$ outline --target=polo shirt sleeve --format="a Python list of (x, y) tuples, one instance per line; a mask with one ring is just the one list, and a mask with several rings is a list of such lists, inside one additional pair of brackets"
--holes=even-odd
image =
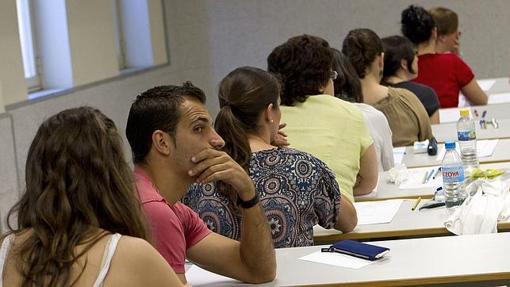
[(182, 226), (178, 218), (171, 208), (163, 202), (155, 201), (143, 203), (143, 209), (151, 228), (152, 234), (152, 240), (156, 248), (174, 270), (176, 273), (185, 274), (185, 266), (184, 268), (186, 249), (186, 242)]
[(463, 87), (470, 83), (473, 79), (474, 78), (474, 74), (469, 66), (460, 58), (456, 56), (454, 62), (454, 69), (457, 80), (458, 83), (460, 87)]
[(183, 230), (186, 241), (186, 250), (192, 247), (196, 244), (201, 240), (211, 233), (207, 226), (197, 213), (187, 206), (179, 202), (174, 205), (174, 211), (177, 213), (183, 224)]

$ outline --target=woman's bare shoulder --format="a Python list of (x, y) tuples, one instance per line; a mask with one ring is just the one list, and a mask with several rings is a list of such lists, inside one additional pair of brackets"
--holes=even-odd
[(112, 260), (111, 267), (107, 280), (113, 286), (140, 286), (140, 284), (147, 286), (180, 286), (181, 283), (169, 265), (152, 245), (146, 241), (142, 239), (129, 236), (122, 236), (119, 240), (115, 254)]

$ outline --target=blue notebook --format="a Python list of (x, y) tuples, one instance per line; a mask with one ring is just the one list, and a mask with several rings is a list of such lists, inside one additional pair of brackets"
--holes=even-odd
[(322, 248), (321, 252), (336, 252), (345, 254), (369, 260), (373, 261), (381, 258), (388, 253), (390, 249), (388, 248), (374, 245), (355, 241), (351, 240), (344, 240), (335, 243), (328, 248)]

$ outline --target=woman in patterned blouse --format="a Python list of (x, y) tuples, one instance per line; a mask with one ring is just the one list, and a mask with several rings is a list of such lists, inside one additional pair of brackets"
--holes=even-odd
[[(343, 232), (351, 232), (357, 223), (356, 212), (351, 202), (345, 198), (341, 197), (338, 185), (332, 172), (323, 162), (307, 153), (284, 147), (279, 147), (274, 144), (279, 132), (281, 115), (279, 107), (280, 103), (280, 89), (277, 79), (266, 71), (251, 67), (236, 68), (220, 82), (219, 101), (221, 109), (215, 121), (215, 128), (225, 141), (225, 150), (242, 166), (248, 171), (254, 183), (269, 222), (274, 242), (276, 248), (313, 245), (313, 226), (318, 224), (327, 229), (335, 228)], [(206, 223), (211, 230), (234, 239), (239, 239), (242, 231), (240, 212), (235, 195), (228, 187), (220, 183), (214, 184), (194, 184), (184, 199), (184, 203), (194, 209)]]

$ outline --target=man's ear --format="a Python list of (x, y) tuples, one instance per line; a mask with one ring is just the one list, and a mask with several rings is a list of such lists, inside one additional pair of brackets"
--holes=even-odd
[(172, 151), (173, 146), (172, 139), (169, 134), (160, 130), (157, 130), (153, 132), (152, 137), (152, 145), (155, 150), (159, 153), (166, 156), (170, 155)]

